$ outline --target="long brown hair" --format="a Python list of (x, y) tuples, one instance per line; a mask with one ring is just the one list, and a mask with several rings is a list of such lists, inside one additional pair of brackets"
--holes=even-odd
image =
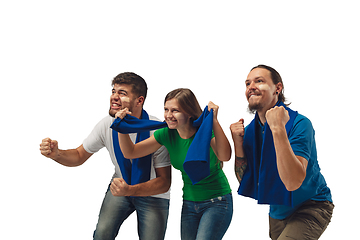
[(202, 114), (202, 110), (194, 94), (190, 89), (184, 88), (179, 88), (174, 90), (173, 90), (166, 95), (165, 99), (164, 104), (169, 100), (173, 99), (177, 99), (178, 102), (182, 111), (183, 111), (190, 115), (192, 121), (196, 120)]

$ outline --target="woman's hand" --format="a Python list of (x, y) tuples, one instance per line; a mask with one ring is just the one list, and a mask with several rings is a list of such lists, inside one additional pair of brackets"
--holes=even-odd
[(115, 118), (118, 118), (123, 119), (127, 114), (131, 115), (132, 114), (129, 110), (128, 108), (125, 108), (120, 110), (115, 114)]
[(209, 111), (213, 110), (213, 124), (214, 138), (212, 138), (211, 142), (211, 146), (216, 155), (220, 161), (226, 161), (230, 160), (231, 156), (231, 147), (229, 142), (217, 118), (219, 106), (215, 105), (211, 100), (208, 104), (208, 109)]
[(216, 120), (217, 120), (217, 118), (219, 106), (214, 104), (214, 103), (210, 101), (208, 104), (208, 111), (210, 112), (212, 108), (213, 112), (213, 119)]

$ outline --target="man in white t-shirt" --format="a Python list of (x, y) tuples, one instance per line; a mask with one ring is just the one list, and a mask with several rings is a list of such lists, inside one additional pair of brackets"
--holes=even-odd
[[(132, 212), (137, 211), (138, 223), (138, 234), (140, 239), (164, 239), (168, 216), (171, 179), (171, 166), (168, 152), (164, 146), (150, 156), (151, 163), (147, 169), (148, 181), (140, 180), (140, 183), (131, 184), (132, 180), (125, 180), (129, 171), (134, 171), (134, 160), (129, 160), (121, 158), (114, 148), (117, 149), (116, 140), (117, 136), (110, 127), (114, 120), (115, 114), (120, 110), (126, 107), (131, 111), (133, 116), (141, 119), (143, 112), (143, 106), (147, 92), (147, 85), (143, 78), (133, 73), (128, 72), (117, 75), (112, 82), (113, 89), (110, 99), (110, 106), (109, 115), (102, 119), (95, 127), (88, 137), (84, 140), (82, 145), (75, 149), (63, 150), (58, 149), (58, 142), (49, 138), (43, 139), (40, 148), (41, 154), (65, 166), (73, 167), (81, 165), (94, 153), (105, 147), (109, 151), (110, 157), (115, 167), (115, 172), (111, 183), (106, 194), (100, 211), (99, 218), (96, 229), (94, 233), (94, 239), (115, 239), (122, 223)], [(124, 170), (127, 165), (122, 161), (129, 161), (130, 170)], [(130, 137), (135, 143), (137, 134), (131, 134)], [(149, 120), (159, 120), (154, 117), (149, 115)], [(152, 130), (149, 135), (153, 134)]]

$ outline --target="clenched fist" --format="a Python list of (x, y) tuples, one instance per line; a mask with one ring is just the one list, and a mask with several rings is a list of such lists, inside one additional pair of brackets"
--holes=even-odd
[(266, 118), (266, 120), (271, 130), (273, 131), (277, 128), (284, 128), (286, 124), (289, 120), (290, 119), (288, 111), (282, 106), (278, 107), (278, 106), (273, 107), (275, 108), (270, 109), (267, 111), (265, 116)]
[(51, 140), (50, 138), (47, 138), (43, 139), (40, 145), (40, 150), (41, 154), (45, 156), (46, 157), (53, 159), (58, 155), (58, 150), (59, 152), (58, 146), (58, 142), (55, 140)]
[(240, 119), (238, 122), (231, 124), (230, 128), (232, 135), (233, 141), (236, 142), (242, 142), (243, 140), (244, 134), (245, 132), (244, 119)]
[(113, 181), (110, 186), (111, 193), (115, 196), (131, 196), (130, 189), (130, 187), (123, 178), (114, 178)]

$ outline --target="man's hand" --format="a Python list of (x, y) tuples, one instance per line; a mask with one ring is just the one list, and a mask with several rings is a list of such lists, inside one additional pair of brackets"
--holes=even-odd
[(279, 107), (277, 106), (273, 108), (268, 110), (266, 113), (265, 118), (266, 116), (266, 120), (271, 130), (273, 131), (279, 128), (285, 128), (286, 123), (288, 122), (290, 118), (287, 110), (282, 106)]
[(50, 138), (46, 138), (44, 139), (43, 139), (41, 144), (40, 145), (40, 150), (41, 154), (48, 158), (55, 159), (58, 154), (59, 151), (58, 146), (58, 142), (55, 140), (51, 140)]
[(123, 178), (114, 178), (113, 181), (110, 186), (111, 193), (115, 196), (131, 196), (130, 190), (130, 186), (127, 184)]
[(245, 130), (244, 123), (244, 119), (240, 119), (238, 122), (231, 124), (230, 128), (232, 135), (233, 141), (236, 142), (243, 142), (243, 139)]

